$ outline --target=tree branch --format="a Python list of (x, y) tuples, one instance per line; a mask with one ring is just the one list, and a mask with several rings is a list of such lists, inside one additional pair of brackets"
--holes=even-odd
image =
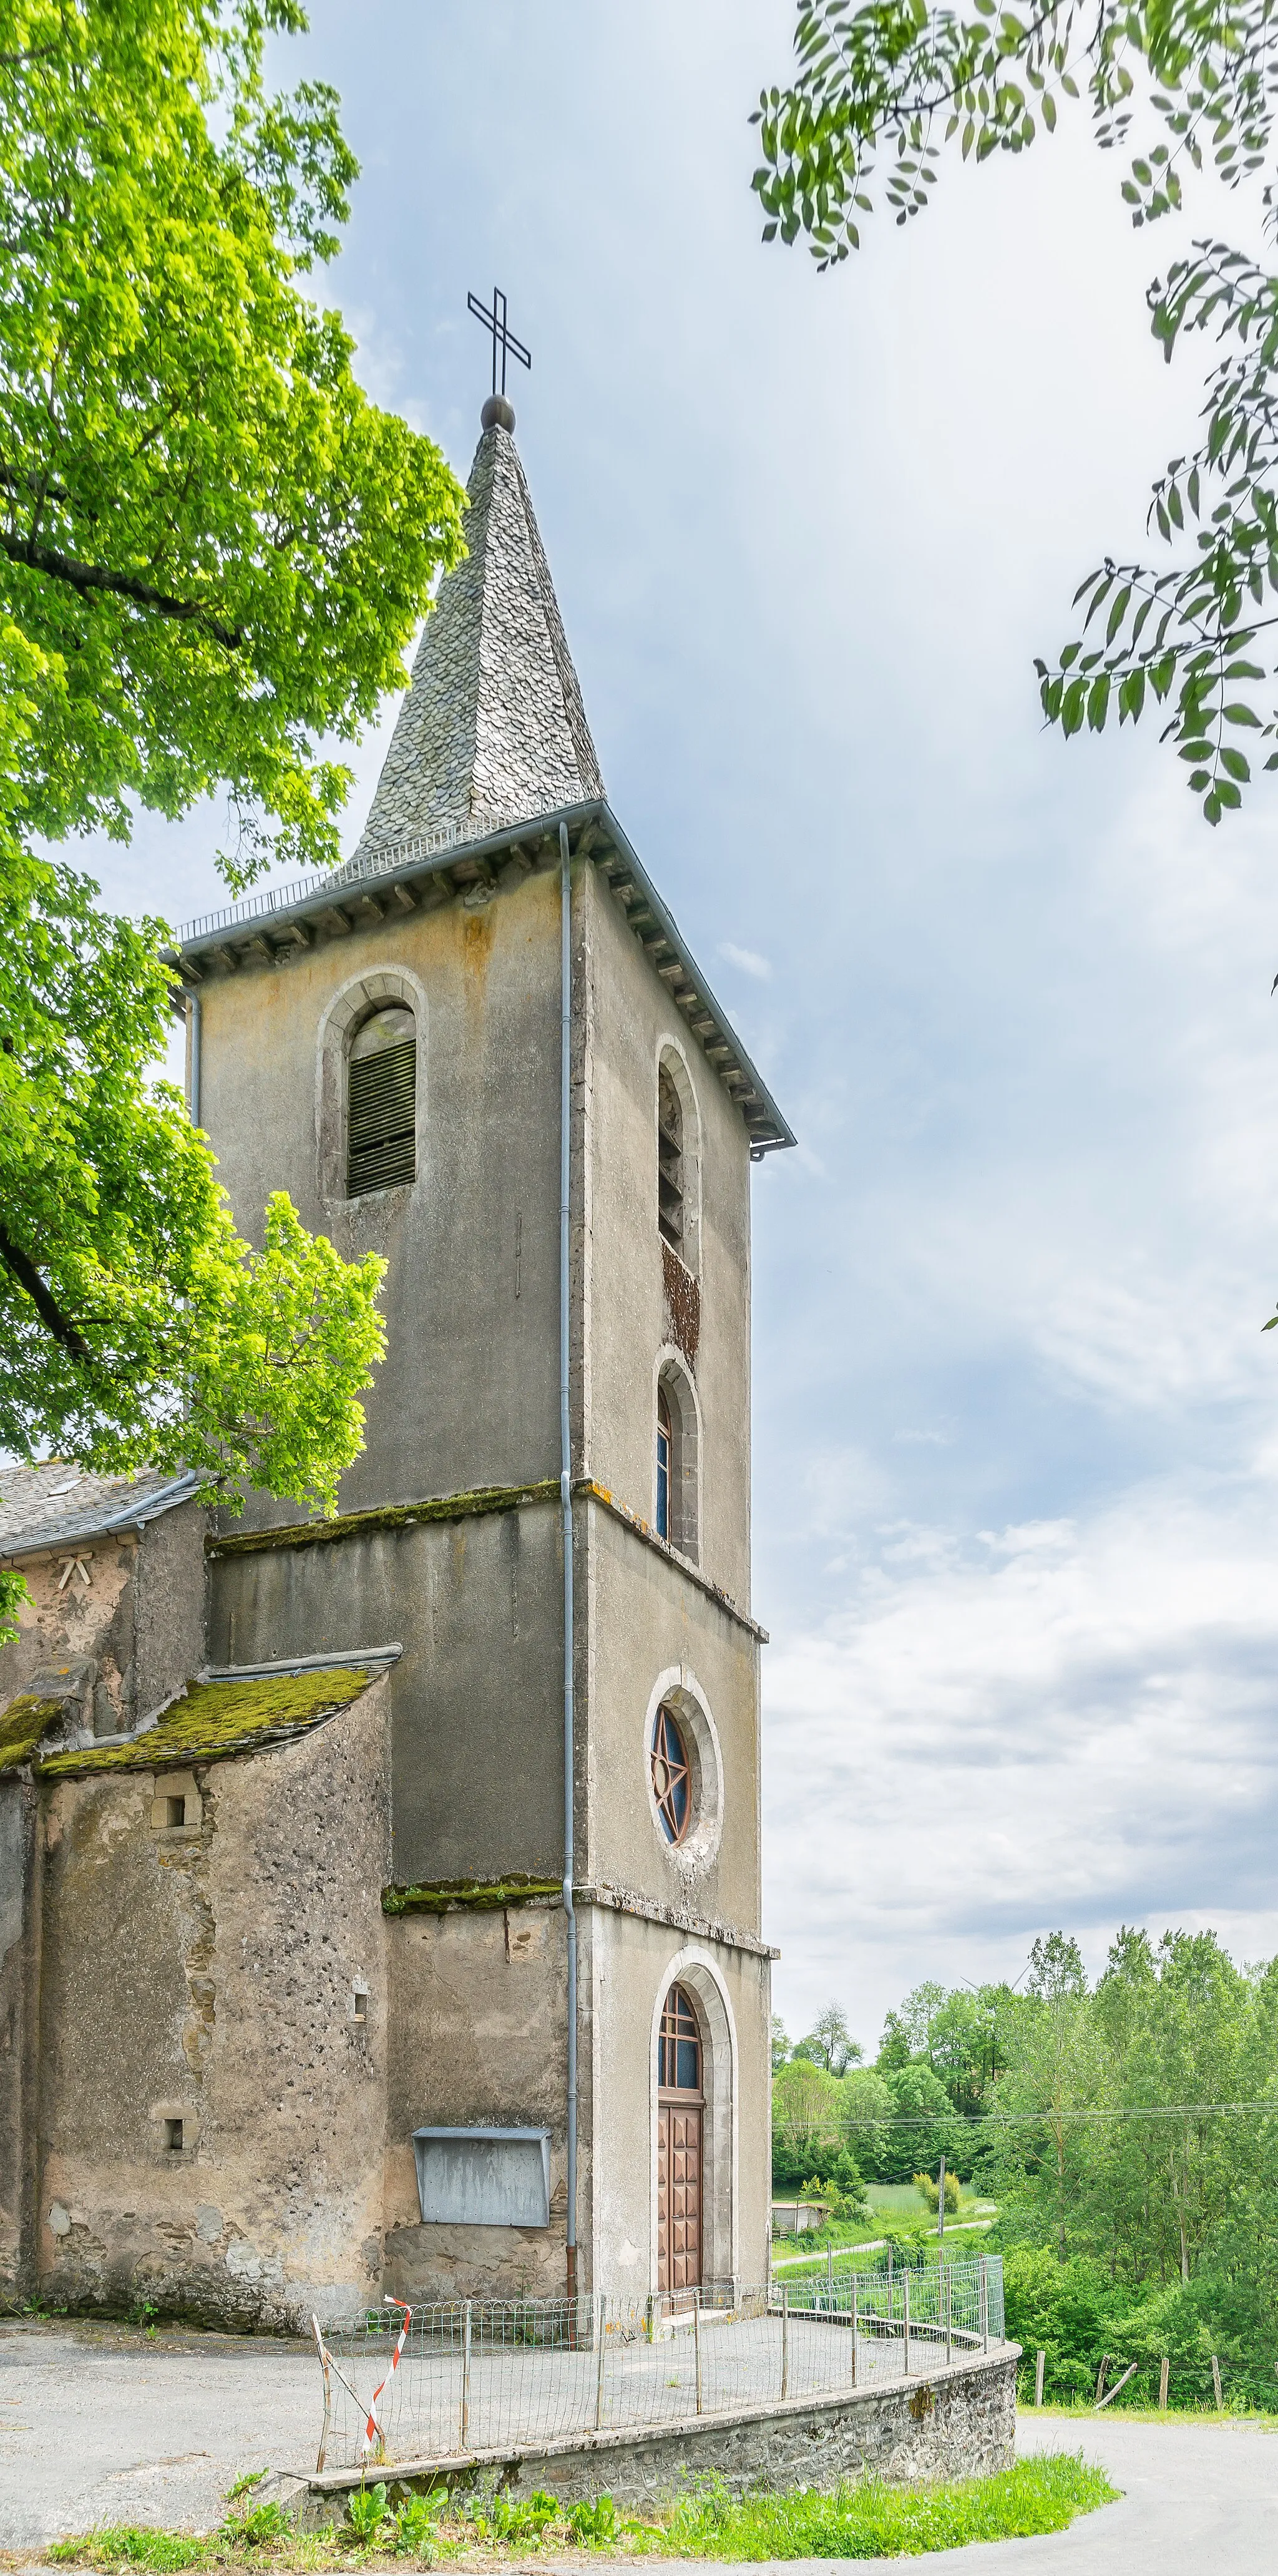
[(38, 500), (49, 498), (74, 507), (73, 496), (59, 484), (43, 482), (42, 478), (31, 472), (21, 472), (0, 463), (0, 488), (15, 493), (25, 493)]
[(229, 650), (239, 650), (243, 641), (242, 631), (225, 624), (200, 603), (180, 600), (128, 574), (114, 572), (106, 567), (82, 564), (32, 540), (19, 538), (0, 531), (0, 551), (12, 561), (65, 583), (85, 598), (101, 592), (121, 597), (169, 618), (200, 626)]
[(87, 1362), (93, 1355), (78, 1329), (63, 1313), (34, 1266), (0, 1224), (0, 1259), (29, 1297), (50, 1334), (73, 1358)]

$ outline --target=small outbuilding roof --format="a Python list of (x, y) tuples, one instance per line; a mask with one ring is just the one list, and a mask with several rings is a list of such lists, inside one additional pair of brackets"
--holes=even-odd
[(152, 1772), (224, 1760), (289, 1744), (358, 1699), (387, 1668), (399, 1649), (370, 1651), (367, 1662), (336, 1663), (320, 1669), (285, 1669), (249, 1678), (210, 1677), (190, 1682), (179, 1698), (135, 1734), (37, 1756), (40, 1741), (61, 1711), (61, 1703), (33, 1693), (16, 1698), (0, 1718), (0, 1774), (32, 1760), (40, 1778), (93, 1777), (103, 1773)]
[(146, 1468), (133, 1475), (96, 1475), (56, 1459), (34, 1466), (23, 1465), (0, 1468), (0, 1559), (53, 1548), (63, 1544), (136, 1527), (190, 1499), (200, 1480), (193, 1470), (174, 1478)]

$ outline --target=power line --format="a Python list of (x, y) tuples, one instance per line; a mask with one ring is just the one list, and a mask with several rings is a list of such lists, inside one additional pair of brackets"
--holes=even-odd
[[(1053, 2108), (1015, 2112), (964, 2112), (949, 2108), (871, 2117), (840, 2114), (830, 2125), (841, 2133), (873, 2129), (932, 2126), (941, 2121), (983, 2128), (1110, 2120), (1157, 2120), (1265, 2114), (1278, 2115), (1278, 2097), (1264, 2100), (1213, 2104), (1182, 2104), (1143, 2106), (1116, 2106), (1061, 2110)], [(804, 2130), (822, 2125), (817, 2122), (800, 2123)], [(788, 2125), (783, 2118), (779, 2125), (784, 2136)]]

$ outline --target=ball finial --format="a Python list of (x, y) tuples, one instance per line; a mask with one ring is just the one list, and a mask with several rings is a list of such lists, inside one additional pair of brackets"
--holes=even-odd
[(494, 426), (500, 426), (508, 432), (513, 432), (515, 425), (515, 415), (513, 407), (504, 395), (494, 394), (485, 400), (481, 412), (481, 427), (485, 431)]

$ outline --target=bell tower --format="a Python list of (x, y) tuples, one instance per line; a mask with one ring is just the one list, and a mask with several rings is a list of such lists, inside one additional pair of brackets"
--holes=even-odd
[[(759, 1655), (764, 1638), (750, 1611), (750, 1187), (752, 1166), (794, 1140), (609, 805), (503, 393), (492, 396), (471, 472), (467, 559), (440, 586), (357, 851), (339, 870), (185, 931), (178, 966), (199, 1010), (199, 1109), (242, 1228), (280, 1186), (343, 1253), (385, 1255), (388, 1353), (368, 1402), (367, 1446), (345, 1480), (336, 1521), (307, 1524), (265, 1497), (210, 1538), (210, 1658), (230, 1667), (391, 1643), (393, 1874), (382, 1892), (389, 2024), (384, 2284), (410, 2298), (564, 2286), (647, 2294), (765, 2280), (769, 2211), (769, 1952), (760, 1925)], [(496, 2181), (502, 2140), (544, 2142), (546, 2206)]]

